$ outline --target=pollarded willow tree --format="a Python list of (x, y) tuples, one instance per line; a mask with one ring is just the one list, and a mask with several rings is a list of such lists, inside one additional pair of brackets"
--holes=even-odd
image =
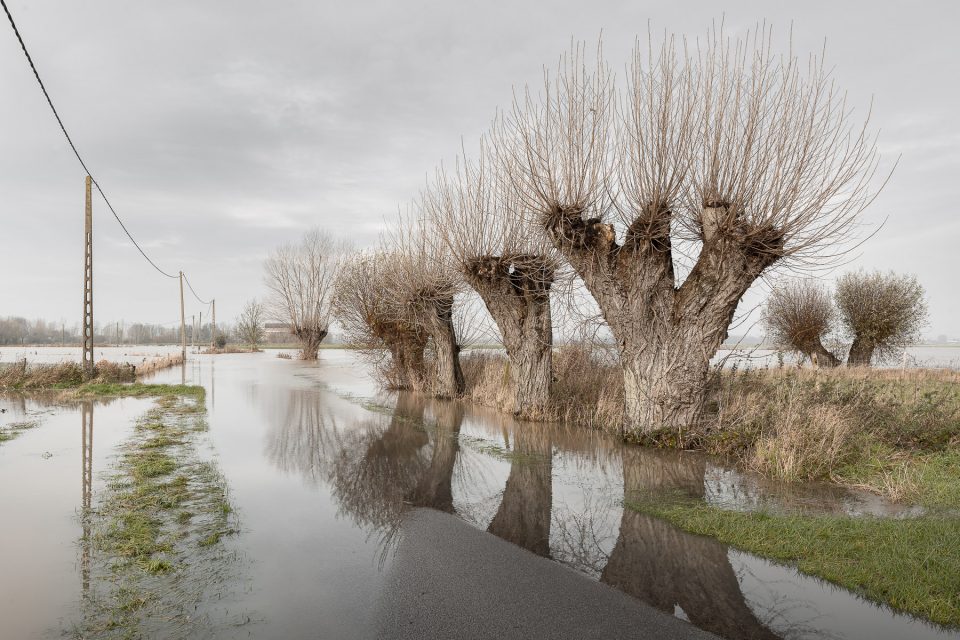
[(455, 398), (461, 396), (466, 388), (460, 362), (460, 345), (454, 322), (456, 297), (463, 284), (453, 267), (449, 254), (436, 235), (436, 231), (425, 219), (421, 202), (415, 201), (406, 215), (402, 216), (384, 242), (398, 257), (395, 267), (385, 273), (388, 288), (398, 296), (390, 308), (396, 313), (395, 321), (419, 326), (429, 338), (434, 362), (434, 373), (430, 386), (433, 394), (441, 398)]
[(824, 347), (823, 341), (833, 328), (836, 316), (830, 294), (827, 289), (817, 282), (810, 280), (795, 280), (774, 288), (764, 310), (763, 319), (768, 331), (769, 336), (777, 346), (803, 354), (816, 366), (836, 367), (842, 362), (833, 353)]
[(424, 196), (425, 208), (432, 227), (442, 239), (463, 279), (481, 298), (498, 328), (510, 363), (509, 374), (513, 392), (513, 413), (519, 417), (535, 419), (546, 417), (550, 395), (553, 337), (550, 293), (559, 264), (552, 247), (543, 237), (525, 225), (525, 218), (516, 215), (518, 204), (513, 190), (507, 187), (482, 147), (476, 163), (464, 158), (451, 176), (440, 170), (434, 185)]
[(841, 325), (844, 331), (852, 341), (847, 361), (848, 366), (869, 366), (874, 357), (889, 358), (903, 352), (904, 347), (918, 340), (920, 329), (926, 324), (927, 310), (923, 288), (915, 276), (889, 273), (859, 271), (845, 274), (838, 279), (835, 294)]
[(273, 252), (265, 262), (265, 283), (272, 293), (271, 314), (276, 321), (285, 323), (300, 342), (300, 357), (305, 360), (316, 360), (321, 342), (328, 334), (331, 318), (331, 299), (338, 266), (346, 253), (347, 245), (318, 227), (307, 232), (299, 243), (282, 245)]
[[(363, 252), (348, 257), (341, 266), (335, 286), (332, 304), (334, 315), (343, 328), (347, 341), (375, 360), (380, 367), (389, 387), (398, 389), (423, 390), (427, 381), (424, 354), (429, 335), (420, 325), (410, 321), (409, 317), (399, 312), (395, 305), (400, 304), (402, 292), (390, 288), (398, 279), (393, 275), (398, 270), (401, 258), (397, 253)], [(386, 352), (390, 357), (388, 362), (383, 362), (380, 356)]]
[(561, 62), (555, 83), (549, 76), (539, 97), (528, 89), (496, 131), (498, 154), (509, 169), (524, 206), (592, 292), (617, 342), (624, 375), (626, 429), (640, 432), (698, 424), (705, 410), (710, 360), (725, 338), (739, 302), (750, 285), (774, 265), (803, 266), (839, 253), (859, 214), (876, 195), (871, 186), (878, 162), (874, 143), (863, 122), (858, 123), (818, 57), (804, 65), (792, 54), (774, 55), (769, 31), (734, 41), (715, 31), (693, 52), (668, 36), (660, 46), (636, 47), (619, 103), (611, 73), (599, 54), (596, 67), (587, 65), (583, 47), (575, 47)]

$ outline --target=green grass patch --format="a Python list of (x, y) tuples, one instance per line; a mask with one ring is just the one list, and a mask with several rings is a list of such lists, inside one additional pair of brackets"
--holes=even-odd
[[(143, 383), (122, 384), (114, 383), (88, 383), (75, 388), (73, 395), (80, 397), (99, 397), (103, 396), (112, 397), (184, 397), (193, 398), (202, 403), (205, 398), (205, 387), (195, 385), (141, 384)], [(202, 412), (202, 408), (196, 410), (191, 407), (192, 412)]]
[(714, 537), (721, 542), (742, 550), (794, 566), (801, 572), (819, 577), (853, 591), (865, 598), (944, 625), (960, 626), (960, 518), (946, 514), (932, 514), (917, 518), (899, 519), (864, 517), (777, 515), (761, 512), (732, 512), (702, 504), (682, 501), (662, 503), (645, 500), (627, 503), (626, 507), (663, 519), (688, 532)]
[[(105, 631), (117, 632), (122, 637), (144, 637), (144, 623), (159, 624), (175, 610), (197, 600), (201, 593), (183, 591), (209, 582), (202, 578), (181, 580), (178, 576), (204, 570), (204, 562), (212, 562), (223, 537), (238, 532), (225, 481), (215, 464), (198, 458), (195, 434), (206, 429), (202, 391), (183, 394), (184, 387), (160, 385), (119, 385), (122, 395), (157, 396), (156, 405), (139, 419), (133, 437), (122, 448), (113, 475), (107, 482), (107, 493), (94, 510), (83, 515), (92, 525), (91, 541), (96, 547), (103, 586), (118, 585), (105, 596), (85, 595), (84, 622), (78, 628), (80, 637), (97, 637)], [(97, 385), (91, 393), (116, 396), (117, 387)], [(190, 619), (190, 611), (182, 612), (184, 619)]]

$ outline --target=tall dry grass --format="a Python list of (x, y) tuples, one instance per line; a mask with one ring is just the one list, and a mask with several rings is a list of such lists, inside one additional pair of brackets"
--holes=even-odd
[[(57, 388), (78, 386), (84, 382), (82, 366), (78, 363), (69, 362), (52, 364), (38, 363), (29, 365), (25, 359), (18, 362), (0, 367), (0, 388), (13, 389), (25, 389)], [(104, 383), (131, 382), (135, 379), (134, 366), (126, 364), (112, 363), (104, 360), (95, 364), (93, 381)]]
[[(74, 362), (67, 362), (51, 364), (43, 363), (28, 363), (25, 359), (14, 363), (0, 365), (0, 389), (20, 389), (24, 390), (50, 388), (60, 388), (78, 386), (84, 382), (82, 365)], [(99, 383), (117, 383), (134, 382), (139, 375), (144, 375), (182, 364), (184, 359), (180, 353), (152, 359), (136, 366), (128, 363), (119, 363), (102, 360), (95, 364), (93, 378), (89, 381)]]
[[(588, 346), (568, 345), (559, 348), (554, 352), (552, 394), (551, 405), (543, 420), (565, 422), (618, 433), (623, 420), (623, 406), (624, 402), (622, 374), (620, 368), (605, 361), (602, 352), (593, 352)], [(510, 380), (510, 361), (502, 354), (478, 351), (462, 357), (462, 367), (466, 384), (465, 398), (476, 403), (512, 412), (514, 403)]]

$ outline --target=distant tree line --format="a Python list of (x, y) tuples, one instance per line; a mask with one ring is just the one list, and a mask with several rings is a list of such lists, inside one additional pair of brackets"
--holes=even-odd
[[(9, 316), (0, 318), (0, 345), (76, 345), (80, 343), (79, 323), (68, 323)], [(129, 344), (178, 344), (181, 340), (179, 323), (156, 324), (146, 323), (129, 323), (119, 322), (94, 323), (94, 343), (100, 345)], [(188, 344), (192, 340), (197, 344), (209, 344), (212, 339), (212, 324), (205, 323), (194, 332), (194, 327), (188, 322), (186, 327)], [(216, 332), (229, 336), (233, 334), (232, 326), (218, 324)]]

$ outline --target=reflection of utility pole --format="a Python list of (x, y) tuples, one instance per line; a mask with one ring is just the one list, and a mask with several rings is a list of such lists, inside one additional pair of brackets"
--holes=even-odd
[(88, 591), (90, 583), (91, 539), (90, 514), (92, 499), (92, 462), (93, 440), (93, 401), (84, 401), (81, 406), (82, 426), (82, 514), (81, 519), (83, 531), (81, 549), (81, 574), (82, 584), (84, 595)]
[(92, 231), (92, 206), (91, 177), (87, 175), (85, 186), (84, 261), (84, 293), (82, 335), (82, 360), (83, 378), (88, 379), (93, 376), (94, 362), (93, 348), (94, 336), (93, 313), (93, 269), (92, 246), (93, 242)]

